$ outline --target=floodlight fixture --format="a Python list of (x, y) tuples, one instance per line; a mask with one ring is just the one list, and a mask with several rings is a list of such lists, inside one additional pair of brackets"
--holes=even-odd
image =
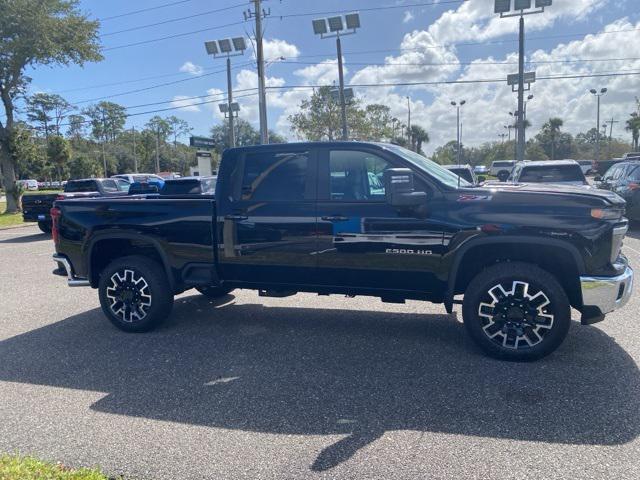
[(521, 10), (530, 9), (532, 4), (532, 0), (515, 0), (514, 3), (514, 10)]
[(317, 19), (312, 21), (313, 28), (316, 35), (323, 35), (328, 33), (327, 20), (324, 18), (320, 19)]
[(232, 102), (230, 105), (230, 110), (233, 112), (238, 112), (240, 111), (240, 107), (239, 103), (235, 102)]
[(329, 26), (330, 31), (333, 32), (338, 32), (344, 29), (343, 19), (340, 15), (335, 17), (330, 17), (327, 19)]
[(511, 10), (511, 0), (495, 0), (494, 9), (494, 13), (500, 14), (507, 13)]
[(229, 112), (229, 105), (226, 103), (221, 103), (220, 105), (219, 103), (219, 108), (220, 112), (225, 114)]
[(219, 54), (219, 50), (216, 41), (207, 41), (206, 43), (205, 41), (205, 46), (206, 50), (209, 55), (217, 55)]
[(552, 5), (553, 0), (535, 0), (535, 7), (537, 8), (541, 8), (548, 7)]
[(346, 28), (350, 30), (355, 30), (359, 28), (360, 28), (361, 24), (360, 23), (360, 18), (358, 13), (353, 13), (345, 15)]
[(236, 51), (241, 52), (242, 52), (247, 49), (247, 47), (246, 42), (244, 37), (236, 37), (232, 39), (233, 46)]
[(231, 39), (220, 39), (222, 40), (218, 40), (218, 44), (219, 48), (222, 53), (231, 53), (233, 50)]
[(606, 88), (602, 88), (601, 90), (601, 94), (603, 94), (607, 93), (608, 89)]

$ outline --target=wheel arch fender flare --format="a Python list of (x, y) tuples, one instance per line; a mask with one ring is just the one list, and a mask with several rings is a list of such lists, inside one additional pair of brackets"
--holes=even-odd
[(515, 236), (473, 238), (463, 244), (459, 247), (451, 265), (450, 273), (448, 279), (444, 302), (447, 312), (451, 314), (453, 307), (453, 302), (455, 291), (455, 287), (462, 262), (465, 256), (471, 249), (482, 246), (515, 244), (519, 245), (530, 244), (556, 248), (565, 252), (572, 258), (577, 268), (579, 274), (583, 274), (585, 270), (585, 263), (577, 248), (569, 242), (558, 239), (546, 237), (523, 235), (513, 235)]
[(86, 247), (87, 273), (93, 288), (97, 287), (94, 280), (95, 277), (92, 270), (92, 261), (94, 248), (100, 241), (117, 240), (133, 240), (148, 244), (152, 246), (160, 258), (162, 263), (162, 267), (166, 274), (171, 288), (175, 289), (176, 284), (174, 276), (172, 272), (171, 264), (165, 250), (159, 240), (148, 235), (144, 235), (132, 232), (106, 232), (103, 234), (95, 234), (90, 240)]

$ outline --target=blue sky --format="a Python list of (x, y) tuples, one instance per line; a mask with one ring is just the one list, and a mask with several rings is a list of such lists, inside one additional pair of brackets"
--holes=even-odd
[[(272, 12), (265, 25), (266, 57), (272, 60), (284, 55), (285, 60), (271, 62), (268, 68), (269, 85), (284, 87), (269, 93), (269, 127), (292, 138), (286, 118), (312, 90), (288, 90), (287, 86), (329, 84), (337, 77), (335, 41), (314, 36), (310, 22), (316, 15), (289, 17), (285, 15), (346, 10), (361, 11), (362, 28), (355, 34), (342, 39), (348, 82), (356, 84), (453, 81), (502, 78), (516, 69), (516, 19), (500, 19), (492, 14), (493, 0), (448, 1), (418, 0), (335, 0), (315, 1), (270, 0), (263, 3)], [(226, 90), (225, 60), (207, 57), (203, 44), (207, 40), (254, 34), (251, 21), (221, 28), (214, 27), (243, 21), (243, 13), (251, 4), (236, 0), (187, 0), (180, 4), (115, 18), (110, 17), (166, 4), (173, 0), (105, 1), (83, 0), (80, 7), (93, 18), (105, 19), (100, 23), (105, 61), (80, 67), (40, 67), (32, 73), (31, 91), (56, 92), (81, 107), (102, 96), (130, 108), (129, 113), (182, 106), (159, 115), (175, 114), (190, 122), (196, 134), (207, 134), (212, 125), (221, 121), (216, 102)], [(630, 0), (557, 0), (544, 14), (527, 17), (527, 59), (540, 76), (640, 71), (640, 55), (632, 45), (640, 45), (640, 15)], [(413, 123), (421, 124), (432, 134), (430, 149), (455, 137), (455, 120), (449, 102), (453, 99), (468, 100), (462, 115), (467, 144), (476, 144), (497, 139), (515, 106), (515, 97), (504, 84), (460, 84), (401, 87), (356, 87), (357, 95), (365, 102), (387, 103), (398, 118), (406, 118), (406, 95), (411, 97)], [(622, 121), (634, 107), (634, 92), (640, 93), (640, 76), (542, 80), (531, 89), (535, 97), (528, 109), (535, 130), (549, 116), (563, 116), (570, 132), (585, 130), (595, 123), (594, 103), (588, 88), (606, 86), (612, 91), (603, 100), (603, 117), (614, 116)], [(246, 90), (256, 86), (255, 65), (250, 50), (242, 57), (234, 58), (234, 89)], [(239, 97), (242, 116), (255, 124), (257, 117), (257, 96)], [(210, 30), (136, 46), (113, 48), (203, 29)], [(130, 117), (128, 125), (142, 126), (152, 114)], [(124, 30), (167, 21), (161, 25), (117, 33)], [(200, 99), (179, 98), (218, 94)], [(158, 83), (181, 82), (154, 88)], [(377, 7), (395, 7), (382, 10), (365, 11)], [(210, 105), (192, 105), (213, 99)], [(146, 88), (150, 89), (128, 94), (121, 93)], [(194, 18), (170, 21), (187, 15)], [(626, 135), (620, 126), (617, 134)], [(232, 6), (224, 11), (206, 13)]]

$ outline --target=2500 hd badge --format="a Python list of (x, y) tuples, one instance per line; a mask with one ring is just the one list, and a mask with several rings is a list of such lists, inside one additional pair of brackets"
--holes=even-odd
[(385, 250), (385, 253), (392, 254), (396, 254), (417, 255), (431, 255), (434, 253), (430, 250), (425, 250), (403, 249), (397, 249), (389, 248)]

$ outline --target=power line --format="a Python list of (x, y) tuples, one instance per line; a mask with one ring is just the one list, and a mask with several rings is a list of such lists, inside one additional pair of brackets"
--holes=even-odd
[(274, 15), (280, 19), (310, 16), (339, 15), (337, 14), (350, 13), (356, 11), (360, 12), (381, 11), (395, 9), (404, 9), (416, 7), (432, 6), (436, 6), (450, 4), (460, 4), (465, 3), (470, 0), (441, 0), (443, 1), (421, 2), (409, 4), (401, 4), (389, 6), (371, 7), (356, 9), (339, 10), (315, 12), (305, 12), (281, 15)]
[(194, 0), (179, 0), (181, 1), (176, 1), (156, 6), (127, 12), (107, 17), (100, 18), (99, 21), (106, 21), (145, 12), (156, 10), (172, 6), (188, 3)]
[(247, 4), (241, 3), (226, 7), (207, 11), (176, 18), (172, 18), (167, 20), (162, 21), (138, 26), (124, 29), (116, 31), (106, 33), (99, 35), (102, 37), (112, 36), (118, 34), (129, 32), (166, 24), (213, 14), (234, 9), (239, 7), (243, 7)]
[(206, 32), (238, 25), (246, 23), (244, 21), (239, 21), (226, 24), (182, 33), (146, 40), (110, 47), (102, 49), (105, 51), (109, 51), (143, 45), (157, 42), (170, 39), (178, 38), (204, 32)]

